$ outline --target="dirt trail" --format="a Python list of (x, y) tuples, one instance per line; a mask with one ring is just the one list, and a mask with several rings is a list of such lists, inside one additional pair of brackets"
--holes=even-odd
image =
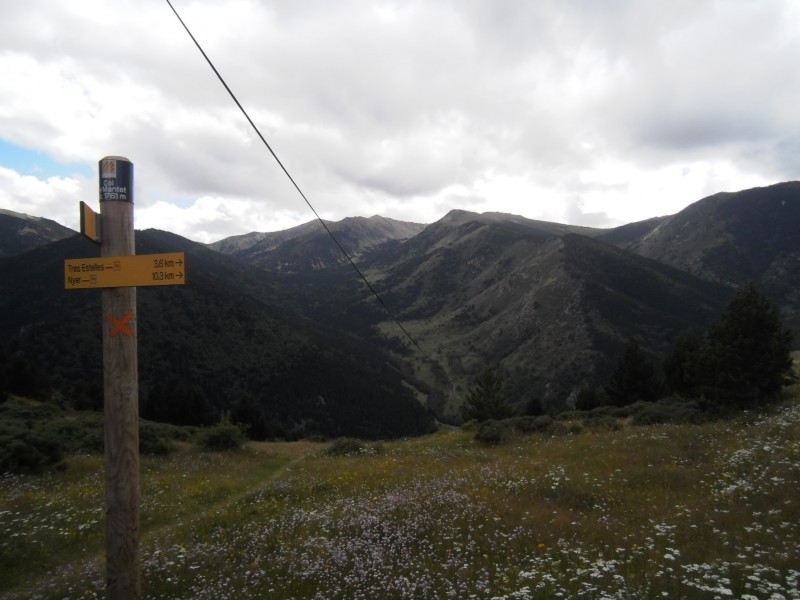
[[(193, 514), (185, 519), (182, 523), (182, 525), (190, 524), (195, 521), (199, 520), (213, 512), (223, 510), (246, 498), (264, 490), (273, 483), (287, 474), (296, 465), (308, 457), (309, 451), (292, 458), (288, 463), (278, 468), (268, 477), (260, 481), (257, 485), (242, 491), (210, 505), (204, 510)], [(162, 533), (171, 529), (175, 524), (168, 523), (141, 534), (140, 547), (143, 549), (149, 543), (153, 542)]]

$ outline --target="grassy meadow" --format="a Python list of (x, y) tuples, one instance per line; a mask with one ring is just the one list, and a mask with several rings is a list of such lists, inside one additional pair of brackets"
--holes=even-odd
[[(249, 444), (243, 452), (206, 453), (187, 446), (168, 456), (142, 458), (142, 577), (145, 598), (365, 599), (699, 598), (800, 599), (800, 393), (796, 387), (791, 398), (764, 414), (746, 414), (734, 420), (694, 425), (623, 426), (617, 430), (571, 427), (568, 435), (549, 437), (539, 434), (518, 437), (500, 446), (481, 446), (470, 431), (448, 430), (423, 438), (363, 445), (363, 451), (341, 457), (325, 451), (330, 445), (309, 442)], [(0, 595), (4, 598), (104, 598), (102, 457), (93, 454), (69, 457), (67, 468), (42, 475), (4, 475), (0, 481)]]

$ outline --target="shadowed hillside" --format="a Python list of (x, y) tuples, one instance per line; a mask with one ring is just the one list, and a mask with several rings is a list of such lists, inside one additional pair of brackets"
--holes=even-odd
[[(276, 307), (281, 295), (276, 284), (251, 267), (172, 234), (151, 230), (137, 233), (137, 254), (186, 251), (187, 285), (138, 289), (138, 313), (140, 396), (144, 414), (153, 409), (151, 396), (157, 388), (198, 389), (201, 403), (186, 407), (181, 418), (211, 422), (236, 404), (252, 398), (261, 410), (268, 435), (355, 435), (368, 438), (408, 435), (427, 431), (432, 423), (380, 350), (315, 326)], [(102, 386), (100, 292), (95, 290), (63, 290), (63, 259), (97, 255), (97, 247), (77, 235), (19, 256), (0, 260), (0, 278), (16, 282), (12, 293), (0, 297), (0, 335), (11, 353), (21, 355), (40, 367), (50, 384), (68, 397)], [(97, 405), (98, 401), (88, 397), (84, 402)], [(174, 393), (166, 401), (179, 401)]]
[(640, 235), (615, 240), (614, 233), (604, 234), (603, 239), (617, 242), (623, 247), (643, 256), (669, 264), (703, 278), (734, 287), (751, 281), (760, 285), (781, 308), (787, 323), (793, 331), (796, 339), (800, 339), (800, 182), (787, 182), (766, 187), (750, 189), (736, 193), (720, 193), (698, 201), (675, 215), (658, 220), (652, 228), (642, 226), (654, 221), (642, 222)]

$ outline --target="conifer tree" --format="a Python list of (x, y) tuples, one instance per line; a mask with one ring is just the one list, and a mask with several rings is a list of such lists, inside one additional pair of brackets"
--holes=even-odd
[(259, 403), (253, 395), (245, 391), (238, 391), (231, 407), (231, 421), (235, 424), (239, 425), (246, 433), (249, 438), (253, 440), (265, 440), (269, 435), (269, 428), (264, 409)]
[(575, 409), (581, 411), (588, 411), (608, 404), (607, 392), (603, 387), (599, 387), (584, 385), (578, 391), (575, 404)]
[(141, 413), (144, 418), (177, 425), (209, 425), (213, 423), (214, 413), (210, 403), (201, 388), (197, 385), (191, 384), (178, 376), (174, 375), (155, 385), (147, 396), (141, 408)]
[(777, 394), (783, 385), (784, 377), (791, 371), (791, 332), (783, 326), (778, 309), (754, 284), (748, 284), (739, 290), (721, 316), (709, 326), (707, 347), (704, 355), (705, 373), (703, 389), (705, 397), (718, 405), (734, 408), (754, 408)]
[(503, 392), (503, 386), (501, 378), (495, 374), (493, 370), (487, 368), (477, 380), (474, 386), (469, 390), (466, 402), (462, 411), (462, 416), (465, 421), (474, 420), (481, 422), (492, 419), (498, 420), (510, 417), (514, 414), (513, 408), (507, 401)]
[(660, 390), (655, 374), (653, 366), (636, 340), (630, 339), (627, 344), (614, 372), (607, 388), (607, 392), (610, 402), (617, 406), (624, 406), (639, 401), (652, 401), (657, 398)]
[(675, 341), (670, 351), (665, 358), (663, 367), (666, 391), (686, 397), (692, 397), (697, 394), (701, 380), (703, 369), (702, 363), (703, 341), (700, 335), (694, 330), (688, 330), (681, 333)]

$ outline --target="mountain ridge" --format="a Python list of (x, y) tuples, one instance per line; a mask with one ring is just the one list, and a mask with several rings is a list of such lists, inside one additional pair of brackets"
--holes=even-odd
[(33, 216), (4, 209), (0, 209), (0, 257), (22, 253), (47, 243), (59, 240), (74, 234), (72, 230), (56, 222), (46, 218)]
[[(368, 294), (348, 284), (349, 269), (331, 266), (317, 270), (313, 277), (304, 277), (302, 267), (294, 272), (304, 281), (305, 313), (324, 322), (337, 322), (365, 339), (382, 339), (402, 355), (410, 356), (415, 375), (443, 393), (433, 402), (439, 417), (453, 420), (471, 379), (486, 365), (500, 370), (508, 382), (512, 399), (521, 410), (529, 401), (538, 401), (553, 411), (565, 407), (581, 385), (606, 382), (627, 338), (637, 339), (656, 362), (682, 328), (703, 330), (731, 297), (736, 285), (754, 276), (757, 282), (770, 287), (769, 270), (742, 273), (737, 280), (709, 277), (707, 272), (649, 250), (655, 240), (699, 240), (708, 247), (732, 248), (743, 235), (741, 228), (725, 229), (742, 221), (753, 222), (752, 218), (737, 215), (755, 201), (763, 211), (774, 210), (777, 201), (800, 206), (799, 184), (791, 183), (717, 195), (701, 200), (674, 215), (654, 218), (609, 230), (576, 227), (536, 221), (502, 213), (477, 213), (456, 209), (410, 238), (375, 248), (358, 262), (387, 304), (426, 351), (429, 360), (415, 359), (410, 342), (374, 305)], [(778, 249), (780, 256), (764, 259), (773, 271), (785, 274), (793, 265), (785, 250), (798, 248), (792, 227), (800, 229), (800, 220), (794, 212), (778, 230), (768, 225), (776, 219), (767, 219), (754, 231), (755, 238), (774, 237), (769, 246)], [(799, 283), (786, 286), (779, 303), (791, 327), (798, 332), (796, 311)], [(695, 260), (695, 245), (673, 248), (673, 254)], [(674, 223), (681, 223), (683, 238), (668, 233)], [(723, 220), (726, 210), (736, 213)]]
[[(279, 232), (269, 233), (256, 232), (222, 240), (210, 245), (213, 249), (242, 258), (248, 262), (274, 271), (295, 272), (305, 269), (319, 270), (342, 263), (347, 260), (336, 246), (331, 243), (329, 232), (335, 236), (337, 243), (345, 249), (351, 258), (357, 258), (379, 245), (390, 241), (408, 239), (424, 229), (424, 225), (399, 221), (375, 215), (369, 218), (359, 217), (348, 217), (336, 222), (324, 221), (325, 226), (316, 220)], [(313, 260), (301, 260), (313, 254)]]
[[(157, 238), (162, 252), (188, 248), (207, 271), (197, 282), (188, 258), (188, 280), (243, 322), (248, 318), (234, 299), (259, 315), (266, 305), (279, 322), (321, 325), (331, 334), (325, 343), (310, 344), (303, 360), (326, 355), (325, 344), (354, 344), (391, 368), (393, 378), (443, 421), (456, 422), (469, 385), (484, 368), (496, 369), (505, 381), (507, 395), (520, 412), (533, 405), (552, 413), (570, 407), (581, 387), (606, 384), (626, 341), (634, 338), (656, 365), (680, 332), (691, 327), (701, 332), (722, 309), (739, 285), (751, 280), (765, 288), (800, 341), (800, 202), (800, 181), (709, 196), (676, 213), (607, 230), (544, 222), (496, 212), (478, 213), (456, 209), (431, 225), (410, 224), (381, 217), (352, 217), (329, 226), (381, 296), (381, 303), (366, 288), (320, 224), (313, 221), (284, 232), (236, 237), (206, 246), (154, 229), (136, 234), (144, 240)], [(213, 304), (195, 297), (189, 309), (217, 336), (244, 334), (235, 321), (214, 330)], [(20, 301), (15, 310), (25, 312), (16, 322), (36, 323), (36, 301)], [(203, 364), (218, 354), (198, 352), (187, 345), (182, 352)], [(12, 277), (23, 270), (19, 263), (9, 269), (9, 258), (0, 260), (0, 272)], [(423, 352), (396, 326), (396, 317)], [(281, 357), (273, 352), (265, 360), (279, 365)], [(313, 400), (302, 410), (319, 411)], [(258, 353), (252, 342), (237, 342)], [(222, 299), (215, 288), (227, 288)]]

